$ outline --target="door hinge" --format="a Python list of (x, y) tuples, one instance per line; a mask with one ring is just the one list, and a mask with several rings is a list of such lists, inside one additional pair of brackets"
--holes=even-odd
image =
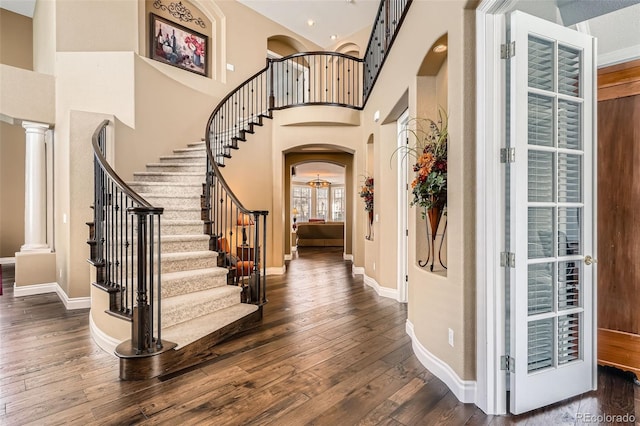
[(409, 235), (408, 230), (407, 228), (405, 231), (406, 236), (408, 236)]
[(501, 252), (500, 255), (500, 266), (503, 267), (515, 268), (515, 254), (511, 252)]
[(505, 44), (501, 44), (501, 59), (509, 59), (515, 56), (515, 41), (513, 41)]
[(515, 148), (511, 147), (512, 148), (501, 148), (500, 151), (500, 162), (503, 163), (514, 163), (515, 161)]
[(405, 282), (408, 282), (408, 275), (405, 275)]
[(515, 360), (514, 358), (509, 356), (510, 355), (500, 356), (500, 369), (515, 373)]

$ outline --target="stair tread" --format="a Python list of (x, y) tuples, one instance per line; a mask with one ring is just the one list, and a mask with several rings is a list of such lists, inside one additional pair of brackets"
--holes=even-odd
[(162, 338), (178, 344), (178, 349), (201, 338), (258, 310), (257, 305), (245, 304), (239, 303), (239, 304), (225, 308), (203, 316), (197, 317), (191, 320), (168, 327), (163, 329)]
[(162, 240), (160, 241), (167, 242), (192, 241), (207, 241), (211, 238), (207, 235), (203, 234), (178, 234), (174, 235), (168, 234), (170, 235), (162, 235)]
[[(150, 167), (179, 167), (186, 166), (184, 167), (193, 166), (202, 166), (204, 165), (200, 162), (188, 163), (172, 163), (167, 162), (163, 163), (149, 163), (145, 166)], [(174, 156), (168, 156), (171, 157), (176, 157)]]
[(201, 187), (203, 183), (197, 182), (167, 182), (143, 181), (145, 182), (137, 181), (132, 182), (126, 182), (130, 186), (140, 186), (161, 187), (159, 188), (166, 187)]
[(204, 303), (211, 299), (217, 299), (231, 295), (238, 294), (243, 290), (240, 287), (231, 285), (225, 285), (223, 286), (217, 287), (164, 298), (162, 301), (162, 308), (165, 312), (177, 306), (185, 305), (189, 305), (189, 306), (200, 303)]
[(195, 225), (202, 224), (202, 220), (200, 219), (165, 219), (162, 221), (162, 225)]
[(198, 277), (202, 275), (210, 275), (214, 277), (221, 276), (226, 276), (228, 272), (227, 268), (215, 267), (212, 268), (187, 270), (165, 273), (162, 274), (163, 284), (169, 281), (178, 280), (191, 277)]
[(134, 172), (134, 176), (154, 176), (158, 175), (165, 176), (202, 176), (206, 173), (202, 172), (174, 172), (152, 171), (145, 171), (143, 172)]
[(193, 258), (209, 257), (213, 257), (213, 258), (217, 257), (217, 252), (211, 251), (193, 251), (189, 252), (185, 252), (163, 253), (162, 256), (163, 261), (173, 260), (177, 260)]

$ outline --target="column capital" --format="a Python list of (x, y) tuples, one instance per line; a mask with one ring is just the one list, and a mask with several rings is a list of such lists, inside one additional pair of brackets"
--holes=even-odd
[(28, 132), (26, 133), (32, 132), (44, 134), (50, 127), (48, 124), (36, 122), (24, 121), (22, 123), (22, 127)]

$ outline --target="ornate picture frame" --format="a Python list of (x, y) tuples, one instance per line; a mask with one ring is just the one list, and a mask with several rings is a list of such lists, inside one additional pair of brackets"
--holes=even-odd
[(170, 65), (204, 76), (208, 76), (208, 59), (209, 41), (207, 36), (170, 21), (151, 13), (150, 16), (150, 36), (149, 55), (151, 59)]

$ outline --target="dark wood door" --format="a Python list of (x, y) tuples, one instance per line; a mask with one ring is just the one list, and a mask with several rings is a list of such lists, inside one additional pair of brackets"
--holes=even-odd
[(634, 372), (640, 379), (640, 280), (640, 92), (640, 63), (634, 63), (603, 70), (599, 73), (598, 131), (598, 333), (598, 363)]

